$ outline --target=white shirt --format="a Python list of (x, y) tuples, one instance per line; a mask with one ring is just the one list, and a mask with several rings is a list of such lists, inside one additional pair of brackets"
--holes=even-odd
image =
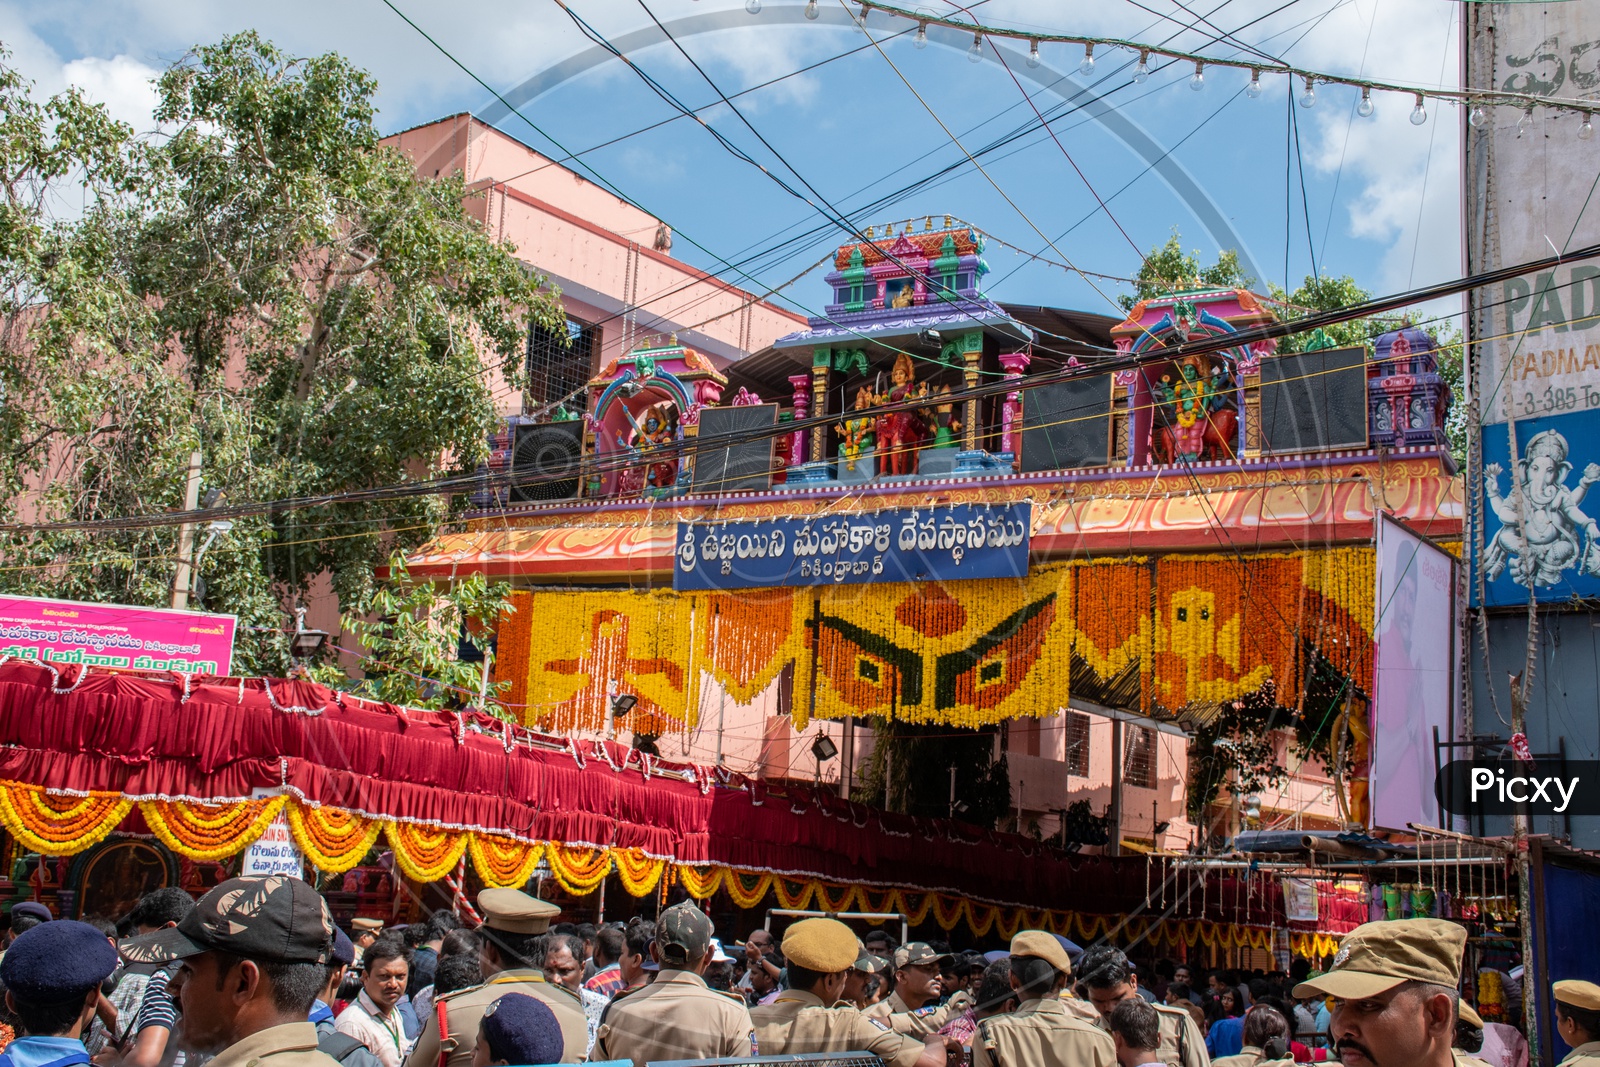
[(382, 1014), (364, 988), (357, 998), (336, 1018), (335, 1029), (360, 1041), (379, 1059), (383, 1067), (399, 1067), (412, 1048), (414, 1042), (405, 1038), (401, 1017), (392, 1008), (387, 1015)]

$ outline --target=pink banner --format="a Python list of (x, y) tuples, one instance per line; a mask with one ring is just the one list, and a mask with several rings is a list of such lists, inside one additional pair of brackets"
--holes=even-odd
[(142, 670), (162, 670), (227, 676), (230, 671), (236, 621), (235, 616), (160, 609), (0, 595), (0, 655), (44, 663)]

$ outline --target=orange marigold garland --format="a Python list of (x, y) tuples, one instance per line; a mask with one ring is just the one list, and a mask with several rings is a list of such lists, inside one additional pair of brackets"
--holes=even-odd
[(682, 866), (676, 870), (679, 881), (693, 899), (703, 900), (712, 897), (722, 885), (726, 869), (721, 867), (708, 867)]
[(609, 850), (569, 846), (552, 843), (547, 850), (547, 858), (552, 871), (557, 880), (567, 891), (576, 895), (585, 895), (597, 888), (612, 868), (612, 854)]
[(117, 828), (132, 806), (132, 802), (115, 793), (96, 792), (85, 796), (52, 794), (39, 787), (13, 782), (0, 783), (0, 823), (28, 850), (54, 856), (71, 855), (92, 848)]
[(313, 867), (326, 874), (341, 874), (359, 865), (374, 845), (383, 828), (383, 820), (369, 818), (337, 808), (296, 803), (290, 803), (286, 810), (291, 833), (296, 843)]
[[(817, 905), (820, 910), (831, 912), (851, 911), (851, 904), (857, 901), (857, 887), (848, 885), (832, 885), (818, 882), (815, 888)], [(836, 892), (837, 896), (829, 895)]]
[(778, 876), (774, 878), (772, 888), (780, 907), (795, 910), (805, 910), (811, 902), (815, 884), (810, 881), (795, 881)]
[(499, 835), (474, 833), (469, 836), (467, 848), (472, 863), (486, 887), (521, 889), (532, 877), (546, 846), (540, 843), (530, 843)]
[(764, 898), (771, 887), (774, 877), (770, 874), (755, 872), (748, 873), (729, 869), (724, 879), (724, 887), (735, 905), (742, 909), (754, 908)]
[(413, 823), (397, 822), (386, 822), (384, 828), (386, 836), (394, 852), (396, 863), (407, 878), (420, 883), (429, 883), (441, 880), (454, 871), (468, 843), (468, 834), (462, 831), (448, 830)]
[(614, 849), (611, 853), (619, 879), (624, 888), (631, 896), (641, 897), (653, 891), (660, 882), (667, 867), (666, 860), (653, 858), (636, 849)]
[(155, 800), (140, 803), (140, 810), (155, 836), (172, 851), (195, 861), (213, 861), (237, 854), (255, 841), (284, 807), (288, 796), (279, 795), (212, 804), (199, 802)]

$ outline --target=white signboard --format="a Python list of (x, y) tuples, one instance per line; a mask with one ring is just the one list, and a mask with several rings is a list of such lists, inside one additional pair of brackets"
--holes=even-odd
[[(1600, 138), (1579, 139), (1580, 114), (1536, 107), (1528, 116), (1515, 107), (1487, 107), (1482, 125), (1467, 127), (1470, 269), (1475, 272), (1560, 254), (1600, 241)], [(1485, 342), (1479, 349), (1480, 368), (1475, 387), (1485, 423), (1600, 409), (1600, 260), (1566, 262), (1552, 270), (1477, 291), (1472, 336)], [(1469, 5), (1469, 86), (1567, 99), (1600, 100), (1600, 3), (1579, 2), (1562, 4), (1502, 3)]]
[[(303, 856), (293, 838), (288, 822), (286, 810), (281, 809), (262, 834), (243, 854), (239, 876), (262, 876), (279, 874), (303, 878)], [(257, 796), (272, 796), (273, 792), (259, 789), (253, 793)]]

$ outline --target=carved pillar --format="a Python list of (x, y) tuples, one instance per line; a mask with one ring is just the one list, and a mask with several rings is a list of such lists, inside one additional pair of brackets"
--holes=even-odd
[[(827, 348), (816, 348), (814, 354), (811, 377), (812, 383), (812, 401), (811, 414), (819, 417), (825, 415), (827, 408), (826, 400), (829, 381), (831, 349)], [(811, 429), (810, 440), (809, 461), (820, 462), (825, 459), (826, 426), (819, 424)]]
[[(1014, 389), (1007, 393), (1002, 410), (1002, 429), (1001, 450), (1017, 457), (1020, 453), (1020, 427), (1022, 406), (1019, 391)], [(1019, 381), (1031, 360), (1029, 353), (1024, 351), (999, 354), (998, 358), (1008, 381)]]
[[(809, 390), (811, 379), (810, 374), (798, 374), (787, 378), (793, 390), (793, 418), (796, 423), (801, 423), (807, 418), (810, 408), (810, 399)], [(791, 436), (789, 452), (791, 466), (805, 462), (806, 452), (806, 432), (802, 427), (794, 431)]]

